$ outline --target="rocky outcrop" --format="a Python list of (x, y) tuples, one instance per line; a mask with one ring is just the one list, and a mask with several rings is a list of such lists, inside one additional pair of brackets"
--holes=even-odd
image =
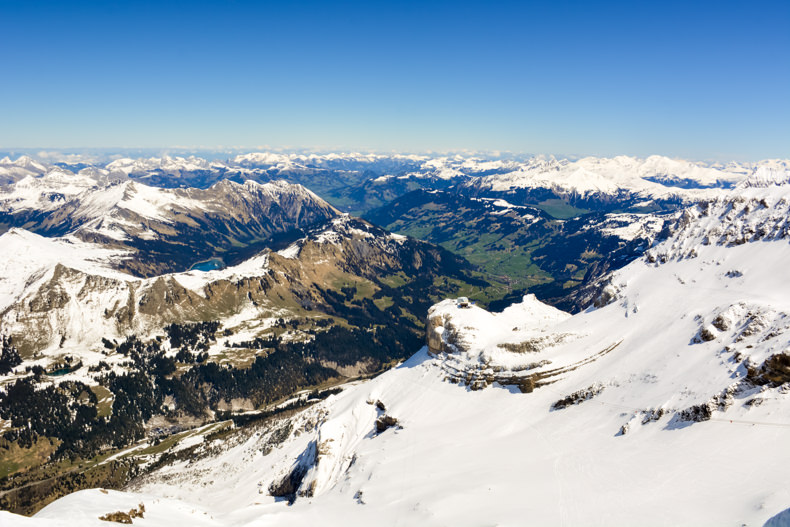
[(429, 352), (433, 354), (443, 353), (448, 351), (448, 347), (445, 338), (445, 331), (450, 324), (449, 317), (445, 314), (441, 314), (431, 315), (429, 311), (426, 327), (426, 342)]
[(493, 384), (517, 386), (523, 393), (528, 393), (539, 387), (556, 381), (558, 377), (583, 365), (597, 360), (617, 348), (621, 342), (615, 342), (576, 361), (563, 364), (553, 365), (544, 352), (563, 343), (577, 338), (576, 334), (551, 330), (551, 326), (566, 319), (569, 315), (539, 301), (532, 295), (526, 295), (520, 304), (514, 304), (501, 313), (492, 313), (473, 305), (467, 307), (455, 300), (446, 300), (435, 305), (429, 310), (426, 328), (426, 340), (429, 353), (440, 357), (446, 380), (464, 385), (473, 390), (482, 389)]
[(593, 398), (599, 394), (604, 390), (604, 386), (599, 384), (594, 384), (585, 389), (577, 391), (555, 402), (551, 407), (552, 410), (559, 410), (569, 407), (567, 406), (577, 405)]
[(434, 354), (447, 353), (456, 353), (469, 351), (470, 345), (467, 338), (464, 333), (464, 327), (458, 325), (458, 321), (446, 312), (434, 313), (430, 309), (427, 321), (426, 339), (429, 351)]
[(758, 367), (747, 367), (747, 378), (754, 383), (758, 385), (779, 386), (790, 382), (790, 353), (785, 352), (772, 355), (767, 359)]
[(400, 428), (398, 419), (392, 416), (384, 414), (377, 418), (375, 422), (376, 431), (378, 434), (382, 433), (388, 429), (392, 427), (398, 427)]
[(675, 222), (667, 227), (671, 235), (671, 241), (649, 249), (645, 254), (648, 263), (662, 264), (669, 261), (696, 257), (700, 247), (709, 245), (734, 246), (760, 241), (790, 240), (790, 201), (783, 197), (779, 197), (764, 189), (756, 188), (743, 188), (738, 192), (704, 202), (684, 210)]
[(315, 441), (311, 441), (305, 451), (298, 457), (293, 465), (287, 473), (271, 482), (268, 489), (270, 495), (273, 496), (287, 499), (289, 503), (293, 503), (298, 495), (304, 496), (312, 493), (306, 489), (302, 489), (303, 483), (308, 472), (318, 461), (318, 447)]

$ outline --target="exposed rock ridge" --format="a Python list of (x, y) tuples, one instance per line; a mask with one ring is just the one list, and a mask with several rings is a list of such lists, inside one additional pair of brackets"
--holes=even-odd
[(685, 210), (670, 228), (672, 235), (671, 239), (647, 251), (646, 258), (650, 263), (661, 263), (671, 260), (696, 257), (701, 246), (712, 245), (735, 246), (750, 242), (784, 240), (790, 239), (790, 184), (784, 193), (771, 192), (760, 188), (739, 189), (738, 194), (731, 194), (725, 197), (703, 202)]

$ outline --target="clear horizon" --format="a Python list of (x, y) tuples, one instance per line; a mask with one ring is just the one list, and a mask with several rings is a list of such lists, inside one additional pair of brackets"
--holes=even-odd
[[(0, 11), (5, 23), (3, 49), (9, 79), (0, 85), (4, 124), (0, 129), (0, 150), (202, 150), (161, 145), (270, 145), (267, 149), (378, 152), (416, 152), (501, 151), (570, 157), (627, 155), (644, 158), (654, 154), (697, 161), (752, 161), (790, 157), (790, 68), (786, 67), (790, 49), (790, 4), (781, 1), (638, 4), (627, 2), (501, 2), (494, 5), (469, 2), (400, 3), (396, 6), (348, 2), (264, 3), (241, 1), (148, 3), (2, 1)], [(206, 146), (206, 150), (259, 150), (256, 146)]]

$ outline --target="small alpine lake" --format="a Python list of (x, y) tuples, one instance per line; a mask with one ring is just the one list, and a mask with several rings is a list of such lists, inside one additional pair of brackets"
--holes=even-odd
[(206, 272), (214, 270), (218, 270), (225, 267), (224, 261), (220, 258), (216, 257), (210, 259), (198, 262), (192, 265), (189, 270), (191, 271), (194, 270)]

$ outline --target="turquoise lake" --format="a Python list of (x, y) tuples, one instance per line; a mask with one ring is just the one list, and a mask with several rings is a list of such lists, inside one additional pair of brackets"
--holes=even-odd
[(211, 258), (211, 259), (199, 262), (192, 265), (189, 270), (194, 270), (206, 272), (209, 271), (221, 269), (224, 267), (224, 261), (220, 258)]

